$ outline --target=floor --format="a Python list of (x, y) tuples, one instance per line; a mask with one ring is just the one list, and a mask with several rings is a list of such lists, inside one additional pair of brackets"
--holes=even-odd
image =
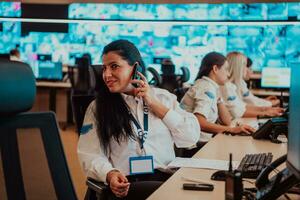
[(60, 131), (61, 137), (63, 143), (64, 149), (67, 159), (67, 160), (73, 181), (74, 186), (79, 200), (84, 199), (84, 196), (87, 188), (85, 184), (86, 177), (83, 173), (78, 160), (77, 151), (78, 134), (75, 130), (75, 126), (69, 126), (64, 129)]

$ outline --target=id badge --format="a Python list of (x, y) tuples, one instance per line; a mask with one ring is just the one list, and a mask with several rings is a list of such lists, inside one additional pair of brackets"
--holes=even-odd
[(130, 173), (130, 175), (141, 174), (145, 174), (154, 173), (153, 158), (153, 156), (139, 156), (137, 157), (129, 157)]

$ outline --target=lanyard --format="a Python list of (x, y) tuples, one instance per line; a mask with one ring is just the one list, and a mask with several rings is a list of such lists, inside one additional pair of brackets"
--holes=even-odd
[(143, 131), (139, 123), (132, 114), (130, 111), (130, 115), (131, 119), (132, 120), (136, 127), (138, 132), (138, 138), (140, 147), (143, 152), (144, 150), (144, 146), (143, 146), (147, 135), (148, 133), (148, 111), (149, 113), (148, 106), (144, 103), (143, 102), (144, 124), (144, 129)]

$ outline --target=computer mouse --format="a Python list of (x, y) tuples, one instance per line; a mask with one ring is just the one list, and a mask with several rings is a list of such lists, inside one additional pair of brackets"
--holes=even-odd
[(223, 170), (219, 170), (215, 172), (211, 175), (211, 180), (221, 181), (225, 181), (226, 177), (226, 172), (228, 171)]

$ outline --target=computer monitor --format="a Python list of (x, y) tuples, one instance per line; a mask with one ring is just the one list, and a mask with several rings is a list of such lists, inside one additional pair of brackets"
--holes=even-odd
[(62, 80), (62, 63), (57, 62), (45, 61), (43, 62), (39, 62), (38, 65), (38, 72), (36, 78), (39, 80), (46, 80), (55, 81)]
[(300, 82), (298, 77), (300, 76), (300, 62), (298, 63), (291, 63), (291, 72), (292, 70), (290, 93), (289, 106), (289, 110), (288, 141), (288, 148), (287, 165), (288, 169), (300, 179), (300, 91)]
[(285, 88), (289, 88), (290, 86), (290, 79), (291, 69), (287, 67), (285, 68), (278, 68), (266, 67), (262, 69), (261, 87), (268, 88), (281, 88), (279, 89)]
[(10, 55), (8, 54), (0, 54), (0, 59), (10, 60), (8, 59), (10, 59)]
[(51, 54), (37, 54), (37, 60), (42, 61), (52, 61), (52, 57)]

